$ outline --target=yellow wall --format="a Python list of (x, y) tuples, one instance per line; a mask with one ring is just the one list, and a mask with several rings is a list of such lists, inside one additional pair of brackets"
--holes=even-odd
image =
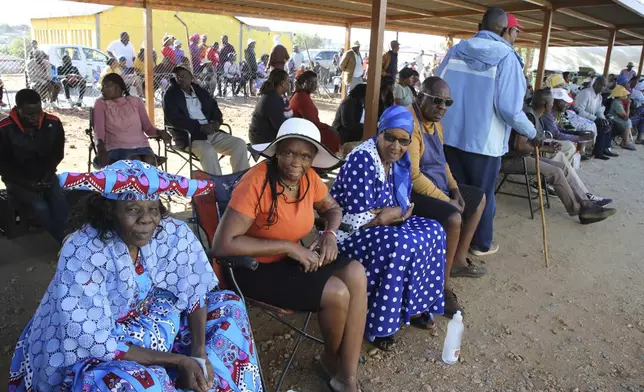
[(74, 44), (95, 47), (96, 43), (95, 29), (96, 25), (96, 15), (90, 15), (86, 16), (68, 17), (33, 19), (31, 20), (32, 32), (32, 37), (37, 40), (40, 44)]
[[(105, 50), (112, 41), (119, 38), (119, 34), (123, 31), (128, 32), (136, 52), (141, 48), (144, 40), (143, 9), (120, 7), (115, 7), (101, 13), (99, 18), (100, 34), (100, 49)], [(239, 53), (240, 35), (240, 22), (235, 18), (228, 16), (182, 12), (178, 15), (188, 26), (190, 35), (196, 33), (208, 35), (208, 43), (211, 44), (216, 41), (221, 43), (221, 36), (225, 34), (229, 36), (229, 41)], [(153, 40), (156, 51), (160, 54), (162, 38), (167, 34), (173, 35), (183, 42), (183, 49), (187, 50), (188, 43), (184, 26), (175, 18), (173, 11), (159, 10), (153, 10)], [(252, 38), (256, 40), (256, 52), (258, 57), (263, 53), (269, 53), (273, 45), (273, 35), (280, 35), (282, 44), (288, 48), (292, 47), (292, 34), (256, 30), (244, 25), (242, 36), (243, 41), (242, 49), (246, 47), (247, 38)]]
[[(31, 20), (33, 36), (41, 44), (76, 44), (97, 47), (104, 51), (111, 42), (117, 39), (122, 31), (128, 32), (136, 52), (140, 49), (144, 39), (143, 10), (139, 8), (114, 7), (96, 15), (35, 19)], [(179, 15), (189, 28), (189, 33), (207, 34), (209, 45), (216, 41), (221, 43), (221, 36), (226, 34), (238, 53), (243, 53), (240, 49), (240, 24), (242, 27), (242, 51), (247, 45), (247, 41), (250, 37), (256, 40), (256, 53), (259, 58), (264, 53), (268, 54), (273, 46), (273, 36), (280, 35), (281, 42), (290, 52), (293, 42), (291, 33), (265, 31), (241, 24), (237, 19), (229, 16), (183, 12)], [(186, 50), (188, 46), (185, 29), (174, 16), (174, 11), (153, 10), (153, 31), (155, 48), (160, 56), (162, 37), (166, 34), (171, 34), (183, 42), (183, 49)], [(98, 31), (96, 31), (96, 20), (98, 16)]]

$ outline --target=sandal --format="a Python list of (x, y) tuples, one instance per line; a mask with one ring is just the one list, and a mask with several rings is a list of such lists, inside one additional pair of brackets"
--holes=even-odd
[[(327, 382), (327, 385), (330, 391), (333, 392), (341, 392), (341, 391), (334, 388), (332, 383), (332, 379)], [(363, 389), (359, 381), (358, 383), (358, 392), (370, 392), (367, 390)]]
[(485, 267), (475, 265), (468, 257), (466, 260), (468, 266), (462, 267), (452, 267), (450, 271), (450, 277), (454, 278), (456, 277), (479, 278), (486, 275), (487, 271)]
[(393, 336), (389, 336), (385, 337), (376, 337), (373, 342), (374, 345), (381, 350), (387, 352), (392, 351), (395, 347), (397, 343)]
[(458, 302), (458, 299), (454, 292), (450, 289), (444, 289), (444, 295), (445, 303), (443, 316), (451, 318), (458, 310), (463, 314), (465, 314), (464, 310)]
[(418, 328), (431, 331), (435, 331), (438, 327), (429, 313), (422, 313), (419, 317), (415, 317), (410, 320), (410, 324)]

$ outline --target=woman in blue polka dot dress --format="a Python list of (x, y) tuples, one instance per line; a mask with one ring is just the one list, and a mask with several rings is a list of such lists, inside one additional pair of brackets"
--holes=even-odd
[(403, 106), (392, 106), (385, 111), (380, 120), (377, 136), (358, 146), (347, 158), (331, 190), (332, 195), (343, 209), (343, 223), (350, 224), (354, 229), (353, 233), (338, 232), (339, 249), (342, 255), (360, 260), (365, 267), (368, 280), (368, 296), (369, 304), (366, 329), (366, 336), (383, 350), (391, 350), (395, 343), (393, 336), (400, 328), (402, 323), (415, 325), (427, 329), (435, 328), (431, 314), (443, 314), (444, 299), (443, 294), (446, 243), (444, 230), (436, 221), (411, 215), (414, 207), (409, 200), (411, 188), (410, 161), (406, 151), (411, 139), (413, 128), (413, 115)]

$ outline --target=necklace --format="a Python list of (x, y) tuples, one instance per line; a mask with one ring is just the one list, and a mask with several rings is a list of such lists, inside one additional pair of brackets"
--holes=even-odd
[(297, 190), (298, 188), (299, 183), (295, 185), (289, 185), (285, 184), (282, 180), (279, 180), (279, 183), (286, 189), (292, 192)]

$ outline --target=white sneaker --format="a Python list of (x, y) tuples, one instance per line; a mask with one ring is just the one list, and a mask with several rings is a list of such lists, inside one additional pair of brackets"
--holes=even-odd
[(499, 249), (499, 245), (494, 243), (493, 243), (488, 251), (482, 251), (470, 248), (469, 251), (472, 255), (479, 257), (491, 255), (497, 253)]

